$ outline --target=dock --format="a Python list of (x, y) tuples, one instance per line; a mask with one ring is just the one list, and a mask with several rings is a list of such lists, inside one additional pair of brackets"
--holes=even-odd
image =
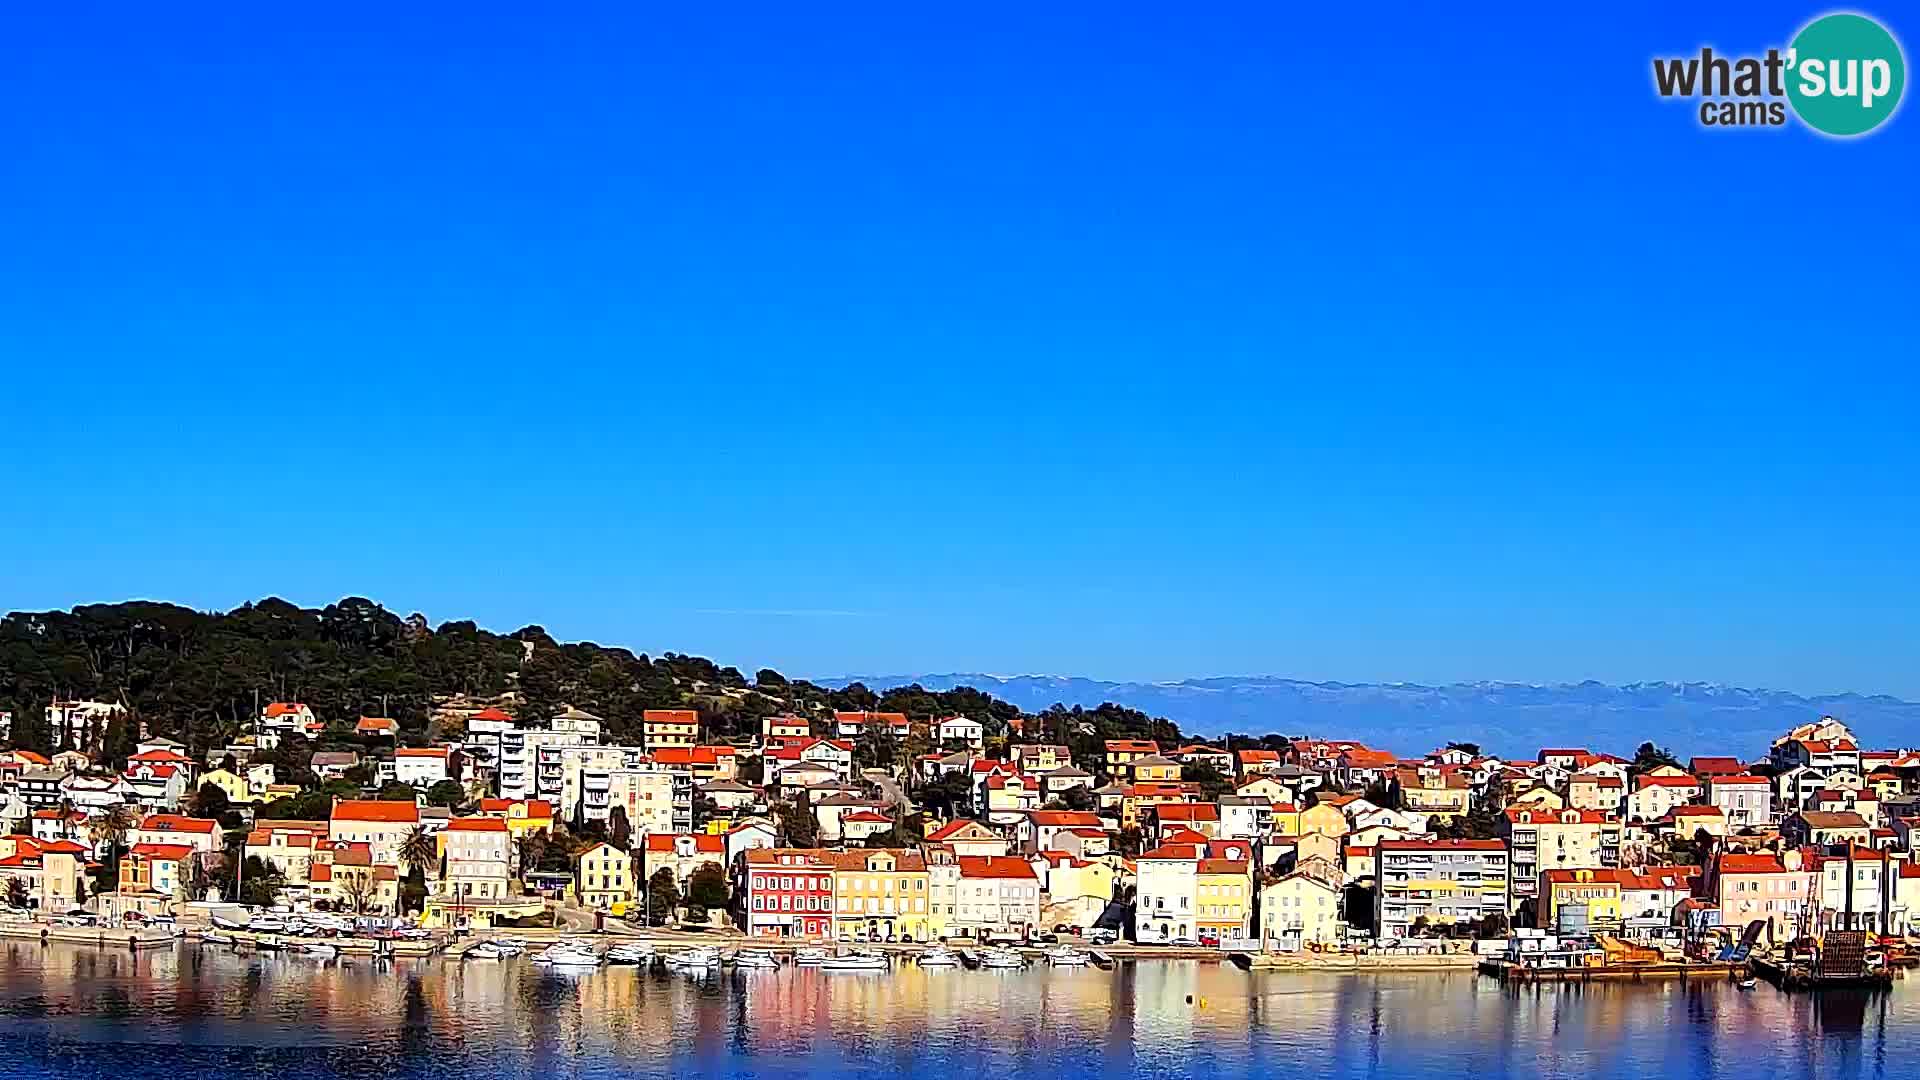
[(1671, 961), (1625, 964), (1561, 967), (1542, 967), (1489, 959), (1480, 962), (1476, 967), (1480, 973), (1509, 984), (1627, 982), (1675, 980), (1690, 981), (1729, 981), (1744, 978), (1748, 973), (1748, 964), (1739, 963)]
[(1755, 957), (1752, 963), (1755, 975), (1787, 992), (1816, 992), (1824, 990), (1890, 990), (1894, 976), (1892, 971), (1884, 969), (1866, 969), (1839, 974), (1819, 972), (1812, 964), (1779, 960), (1771, 957)]
[(123, 928), (55, 926), (23, 922), (19, 923), (0, 923), (0, 939), (37, 941), (45, 943), (56, 942), (111, 948), (122, 948), (134, 951), (170, 947), (178, 938), (173, 934), (161, 931)]

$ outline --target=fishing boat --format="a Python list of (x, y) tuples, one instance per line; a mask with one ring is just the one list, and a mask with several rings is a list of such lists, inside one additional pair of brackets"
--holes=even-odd
[(1004, 948), (995, 948), (982, 951), (979, 962), (983, 969), (1020, 969), (1026, 967), (1026, 960), (1021, 954), (1013, 950)]
[(741, 951), (736, 954), (733, 961), (735, 966), (742, 969), (774, 969), (780, 966), (779, 959), (769, 952), (761, 951)]
[(825, 958), (818, 966), (824, 971), (845, 972), (882, 971), (889, 969), (889, 962), (885, 956), (868, 953), (854, 953)]
[(958, 955), (952, 951), (942, 946), (936, 946), (917, 956), (917, 964), (923, 968), (935, 968), (956, 967), (960, 966), (961, 961)]
[(799, 966), (820, 966), (830, 955), (823, 949), (812, 947), (804, 947), (797, 950), (794, 955), (794, 963)]
[(1089, 966), (1091, 959), (1088, 954), (1062, 945), (1045, 953), (1049, 965), (1057, 967), (1080, 967)]

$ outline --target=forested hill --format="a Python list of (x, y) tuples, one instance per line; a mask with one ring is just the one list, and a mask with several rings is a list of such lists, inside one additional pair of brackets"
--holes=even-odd
[[(561, 644), (536, 625), (502, 636), (461, 620), (430, 627), (423, 615), (399, 616), (367, 599), (349, 598), (315, 611), (272, 598), (218, 614), (153, 601), (81, 606), (69, 611), (15, 612), (0, 620), (0, 709), (14, 713), (14, 745), (39, 750), (58, 748), (44, 711), (53, 699), (117, 701), (152, 734), (181, 740), (197, 754), (249, 731), (261, 705), (275, 701), (303, 701), (328, 723), (348, 731), (359, 716), (390, 716), (400, 724), (402, 742), (417, 744), (442, 734), (428, 731), (433, 700), (453, 693), (488, 699), (512, 693), (517, 716), (550, 716), (567, 704), (602, 716), (609, 739), (638, 743), (643, 709), (696, 707), (713, 738), (758, 733), (760, 717), (792, 711), (822, 719), (839, 709), (884, 709), (922, 720), (956, 713), (975, 717), (999, 735), (1018, 717), (1029, 736), (1091, 750), (1104, 737), (1180, 738), (1177, 725), (1117, 706), (1044, 710), (1032, 715), (970, 687), (931, 692), (912, 685), (876, 693), (857, 683), (832, 690), (763, 669), (751, 676), (705, 659), (668, 653), (658, 658), (589, 643)], [(116, 723), (106, 733), (107, 756), (124, 759), (139, 731), (136, 723)]]

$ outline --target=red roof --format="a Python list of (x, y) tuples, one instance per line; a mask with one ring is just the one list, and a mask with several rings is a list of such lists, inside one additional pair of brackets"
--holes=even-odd
[(1059, 810), (1035, 810), (1029, 812), (1029, 818), (1036, 826), (1051, 827), (1055, 826), (1078, 827), (1100, 827), (1100, 819), (1096, 813), (1090, 812)]
[(1721, 856), (1719, 862), (1720, 873), (1750, 874), (1769, 873), (1786, 873), (1786, 869), (1777, 856), (1765, 854), (1728, 853)]
[(1397, 764), (1398, 759), (1394, 754), (1388, 751), (1355, 748), (1346, 751), (1340, 756), (1351, 767), (1379, 767)]
[(1116, 739), (1104, 741), (1106, 753), (1158, 753), (1158, 745), (1156, 741), (1150, 740), (1137, 740)]
[(507, 825), (504, 819), (496, 817), (466, 817), (450, 819), (445, 828), (451, 831), (507, 832)]
[(304, 709), (304, 705), (297, 703), (274, 702), (268, 705), (265, 710), (265, 717), (272, 718), (298, 713)]
[(496, 707), (490, 707), (473, 714), (472, 719), (491, 721), (510, 722), (514, 719), (511, 715)]
[(1220, 816), (1218, 805), (1210, 803), (1160, 803), (1151, 808), (1159, 822), (1188, 821), (1218, 821)]
[(1279, 752), (1270, 750), (1246, 749), (1237, 752), (1238, 760), (1244, 764), (1278, 763), (1280, 759)]
[(1716, 775), (1710, 778), (1711, 786), (1738, 785), (1766, 785), (1770, 782), (1763, 777), (1742, 773), (1729, 775)]
[(449, 752), (448, 747), (427, 747), (421, 748), (401, 747), (394, 751), (396, 757), (414, 757), (425, 758), (429, 757), (443, 759), (447, 757)]
[(643, 711), (643, 723), (698, 724), (698, 714), (694, 709), (648, 709)]
[(128, 762), (134, 762), (177, 765), (182, 764), (192, 764), (192, 759), (171, 750), (163, 749), (156, 749), (133, 755), (128, 758)]
[(1657, 776), (1643, 775), (1636, 778), (1636, 785), (1638, 789), (1643, 790), (1653, 787), (1701, 787), (1699, 779), (1689, 775), (1677, 776), (1663, 775)]
[(551, 803), (546, 800), (533, 799), (527, 800), (517, 800), (505, 798), (483, 798), (479, 804), (479, 811), (484, 814), (507, 814), (514, 805), (521, 804), (525, 806), (525, 817), (533, 819), (550, 818), (554, 815)]
[(138, 828), (142, 831), (167, 832), (181, 832), (210, 835), (219, 824), (214, 820), (195, 818), (174, 814), (154, 814), (143, 820)]
[(841, 820), (843, 824), (849, 822), (872, 823), (889, 823), (893, 820), (886, 815), (872, 810), (860, 810), (842, 816)]
[(358, 718), (356, 725), (356, 732), (392, 732), (397, 730), (397, 722), (390, 718), (380, 717), (363, 717)]
[(694, 840), (696, 853), (725, 853), (725, 837), (718, 835), (692, 834), (650, 833), (646, 837), (646, 850), (651, 853), (672, 854), (675, 849), (675, 841), (682, 836), (689, 836)]
[(1690, 759), (1688, 765), (1688, 771), (1702, 777), (1727, 775), (1745, 772), (1745, 767), (1738, 758), (1723, 756), (1711, 756), (1701, 757), (1697, 756)]
[(1037, 880), (1037, 874), (1032, 865), (1024, 859), (1010, 856), (959, 856), (957, 860), (961, 876), (967, 878), (1020, 879)]
[(409, 801), (383, 800), (341, 800), (333, 806), (331, 820), (386, 823), (417, 823), (419, 819), (418, 806)]
[(169, 861), (177, 861), (193, 855), (194, 849), (187, 845), (155, 843), (143, 843), (132, 845), (131, 854), (144, 857)]

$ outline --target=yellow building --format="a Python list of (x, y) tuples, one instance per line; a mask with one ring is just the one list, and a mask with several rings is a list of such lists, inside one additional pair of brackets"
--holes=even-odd
[[(1076, 857), (1061, 851), (1044, 852), (1047, 864), (1040, 924), (1045, 927), (1060, 925), (1092, 927), (1115, 896), (1115, 869), (1109, 862)], [(935, 932), (945, 927), (936, 924)]]
[(643, 732), (645, 749), (649, 751), (666, 747), (692, 747), (699, 742), (699, 724), (697, 711), (688, 709), (651, 709), (643, 711)]
[(1345, 814), (1337, 807), (1323, 801), (1301, 811), (1298, 816), (1298, 827), (1295, 835), (1319, 834), (1337, 840), (1345, 837), (1350, 832), (1350, 823)]
[(1340, 909), (1340, 891), (1316, 875), (1295, 872), (1268, 884), (1261, 889), (1261, 921), (1263, 948), (1284, 945), (1295, 947), (1319, 946), (1326, 947), (1338, 944), (1344, 924)]
[(226, 769), (214, 769), (202, 775), (199, 780), (199, 786), (211, 785), (221, 790), (230, 803), (241, 804), (251, 803), (254, 799), (247, 777)]
[(1177, 782), (1181, 779), (1182, 767), (1179, 763), (1155, 754), (1134, 758), (1130, 763), (1132, 778), (1137, 782)]
[(849, 941), (931, 941), (930, 904), (930, 876), (923, 855), (903, 849), (862, 849), (819, 852), (819, 858), (833, 869), (834, 938)]
[(583, 907), (600, 910), (612, 910), (618, 904), (631, 904), (637, 896), (631, 855), (605, 842), (594, 845), (576, 857), (575, 890), (577, 901)]
[(1602, 931), (1618, 930), (1622, 924), (1622, 871), (1608, 868), (1576, 868), (1543, 871), (1539, 884), (1539, 916), (1536, 923), (1543, 928), (1556, 928), (1561, 906), (1568, 903), (1583, 903), (1587, 905), (1587, 919), (1590, 929)]
[(1106, 771), (1112, 779), (1124, 781), (1132, 778), (1131, 763), (1139, 758), (1158, 754), (1158, 743), (1152, 740), (1106, 740), (1104, 745)]
[(1166, 803), (1183, 802), (1189, 798), (1189, 788), (1181, 783), (1156, 782), (1152, 783), (1136, 783), (1128, 785), (1121, 799), (1120, 820), (1122, 828), (1137, 828), (1143, 824), (1146, 808)]
[(1430, 769), (1403, 769), (1396, 772), (1395, 781), (1399, 791), (1402, 811), (1447, 820), (1466, 815), (1470, 809), (1471, 793), (1466, 780), (1455, 772)]
[(1250, 860), (1204, 857), (1199, 860), (1195, 877), (1196, 931), (1201, 940), (1240, 940), (1250, 937), (1254, 891)]
[(480, 801), (478, 813), (482, 816), (505, 818), (509, 834), (517, 841), (520, 836), (530, 833), (551, 832), (554, 824), (554, 811), (551, 803), (545, 800), (528, 799), (485, 798)]

